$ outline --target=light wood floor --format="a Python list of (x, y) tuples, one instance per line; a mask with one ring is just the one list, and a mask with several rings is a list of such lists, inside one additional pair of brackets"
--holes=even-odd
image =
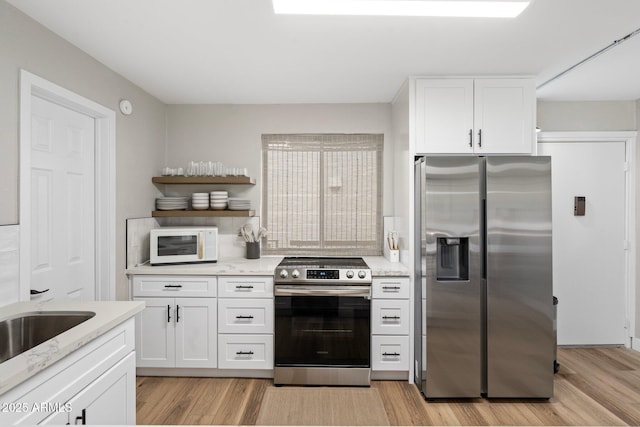
[[(481, 399), (468, 401), (426, 402), (414, 386), (403, 381), (373, 381), (371, 388), (379, 394), (390, 425), (640, 425), (640, 353), (622, 348), (559, 349), (558, 358), (561, 366), (555, 380), (555, 397), (547, 401), (489, 401)], [(255, 425), (262, 408), (263, 398), (267, 390), (274, 387), (271, 380), (258, 379), (197, 378), (139, 377), (137, 381), (137, 424), (194, 425)]]

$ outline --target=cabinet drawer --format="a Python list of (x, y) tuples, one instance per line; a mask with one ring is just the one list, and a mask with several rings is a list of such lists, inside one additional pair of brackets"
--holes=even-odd
[(274, 325), (274, 303), (272, 299), (255, 299), (243, 298), (241, 299), (219, 299), (218, 304), (218, 327), (219, 333), (231, 333), (236, 334), (240, 333), (263, 334), (268, 334), (273, 333)]
[(218, 337), (218, 346), (219, 350), (218, 361), (218, 367), (221, 369), (273, 369), (273, 335), (230, 335), (220, 334)]
[(133, 297), (139, 297), (148, 296), (155, 297), (159, 296), (164, 297), (215, 297), (217, 290), (217, 278), (206, 276), (201, 277), (193, 276), (133, 276)]
[(273, 297), (273, 277), (269, 276), (242, 276), (232, 277), (223, 276), (219, 278), (219, 296), (222, 297), (245, 298), (268, 298)]
[(372, 333), (383, 335), (407, 335), (409, 332), (409, 300), (374, 300), (372, 303)]
[(409, 278), (403, 278), (394, 277), (390, 278), (374, 278), (372, 285), (372, 298), (401, 299), (408, 299), (410, 295), (410, 283)]
[(372, 370), (385, 371), (405, 371), (409, 370), (409, 340), (408, 336), (372, 336)]

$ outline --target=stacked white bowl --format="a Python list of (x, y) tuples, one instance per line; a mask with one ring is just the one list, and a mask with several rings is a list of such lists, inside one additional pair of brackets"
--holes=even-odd
[(228, 191), (210, 191), (210, 205), (213, 210), (223, 210), (227, 208), (228, 204)]
[(192, 208), (195, 210), (207, 210), (209, 207), (209, 194), (207, 193), (193, 193), (192, 196)]

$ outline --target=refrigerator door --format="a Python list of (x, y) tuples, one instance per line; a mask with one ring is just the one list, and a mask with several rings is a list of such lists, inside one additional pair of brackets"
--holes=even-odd
[(414, 228), (416, 232), (414, 243), (414, 354), (414, 382), (424, 395), (426, 383), (426, 354), (425, 350), (426, 340), (426, 313), (424, 308), (426, 299), (426, 248), (425, 244), (426, 230), (425, 212), (426, 200), (424, 196), (425, 168), (425, 158), (420, 158), (415, 162), (414, 189)]
[(487, 280), (487, 396), (497, 398), (548, 398), (553, 396), (554, 350), (552, 288), (551, 181), (551, 157), (536, 157), (489, 157), (486, 162)]
[(426, 384), (424, 391), (426, 398), (450, 398), (479, 397), (481, 393), (481, 299), (482, 295), (480, 237), (480, 218), (481, 160), (475, 157), (426, 157), (424, 189), (425, 202), (426, 284)]

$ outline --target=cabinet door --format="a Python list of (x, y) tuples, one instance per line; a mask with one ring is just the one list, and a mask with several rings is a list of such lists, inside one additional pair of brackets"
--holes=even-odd
[(273, 333), (274, 327), (274, 299), (251, 299), (245, 298), (231, 299), (219, 298), (218, 326), (220, 333), (239, 333), (268, 334)]
[(372, 334), (378, 335), (407, 335), (409, 332), (409, 300), (372, 300)]
[(415, 123), (416, 153), (461, 153), (466, 154), (473, 153), (473, 110), (474, 84), (472, 79), (416, 79), (416, 110)]
[(239, 276), (235, 277), (229, 276), (223, 276), (218, 278), (219, 288), (219, 297), (246, 298), (269, 298), (273, 297), (273, 276)]
[(176, 367), (205, 368), (215, 368), (217, 364), (217, 336), (216, 298), (175, 298), (175, 336)]
[(273, 354), (273, 334), (258, 335), (236, 334), (238, 335), (219, 334), (219, 369), (273, 369), (274, 365)]
[(524, 154), (531, 154), (534, 146), (535, 130), (535, 89), (533, 79), (477, 79), (475, 83), (475, 102), (474, 117), (476, 148), (475, 152), (479, 154), (503, 153)]
[(134, 300), (140, 300), (145, 301), (146, 305), (145, 309), (137, 315), (136, 324), (136, 343), (137, 367), (175, 367), (175, 355), (174, 298), (134, 298)]
[(69, 414), (69, 421), (73, 424), (104, 425), (135, 425), (135, 398), (135, 356), (131, 353), (86, 387), (69, 401), (72, 410)]
[(372, 366), (372, 370), (383, 371), (404, 371), (409, 370), (409, 336), (380, 336), (376, 335), (372, 337), (372, 348), (371, 352)]

